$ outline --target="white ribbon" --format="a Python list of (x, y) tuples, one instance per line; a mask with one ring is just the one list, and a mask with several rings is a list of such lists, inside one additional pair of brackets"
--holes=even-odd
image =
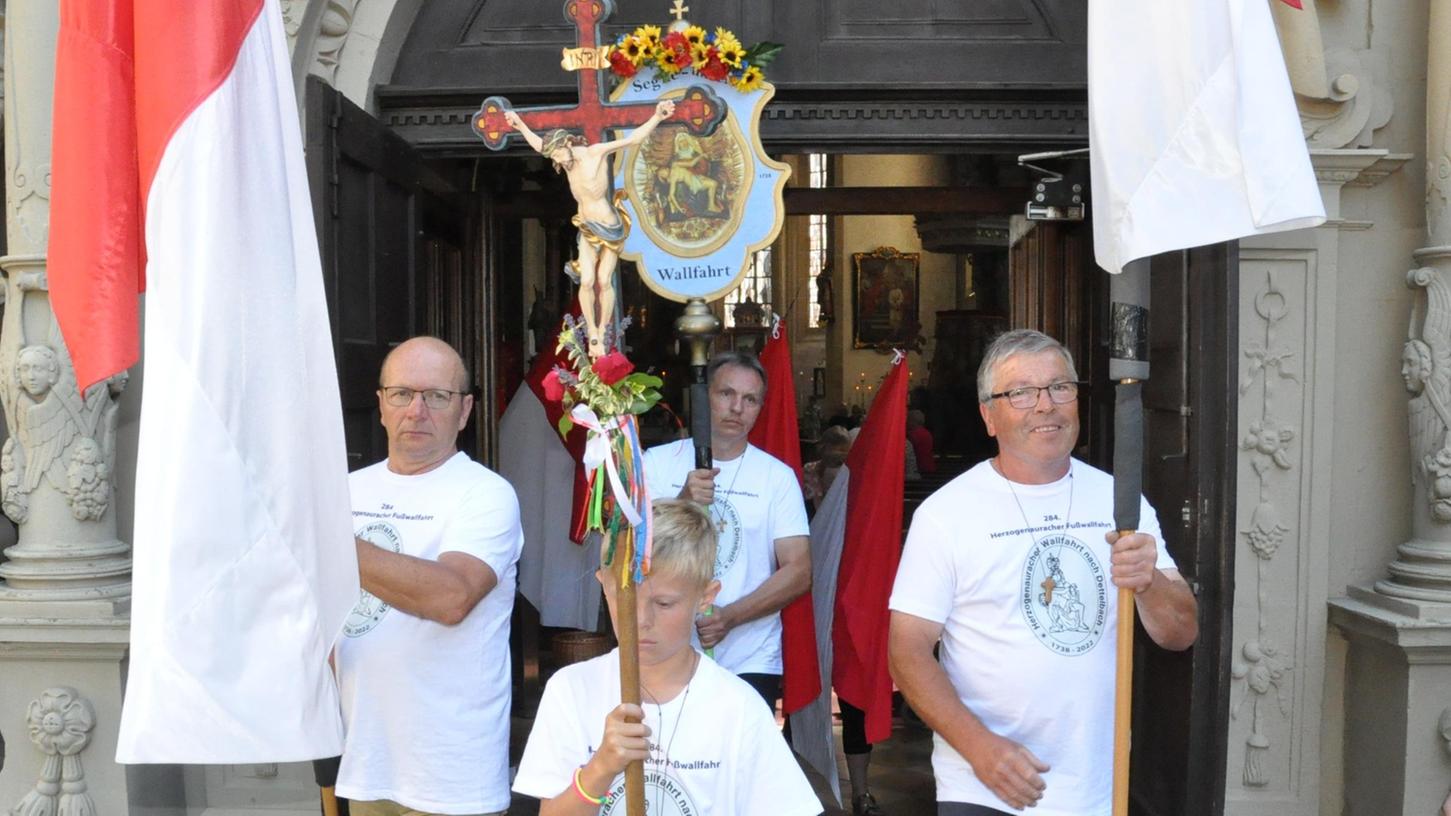
[(893, 358), (890, 365), (894, 366), (899, 364), (907, 357), (906, 352), (901, 349), (893, 348)]
[(618, 420), (612, 419), (607, 423), (599, 418), (591, 408), (584, 404), (576, 404), (571, 411), (572, 421), (588, 430), (586, 445), (582, 458), (582, 463), (587, 472), (594, 472), (604, 463), (613, 494), (619, 507), (632, 526), (638, 527), (642, 520), (641, 516), (624, 487), (611, 451), (612, 447), (610, 435), (618, 430)]
[(780, 328), (782, 321), (781, 315), (772, 312), (771, 339), (780, 339)]

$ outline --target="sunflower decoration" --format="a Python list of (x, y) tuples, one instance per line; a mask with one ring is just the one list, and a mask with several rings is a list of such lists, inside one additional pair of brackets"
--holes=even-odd
[(748, 93), (760, 87), (764, 80), (764, 74), (759, 66), (744, 61), (740, 70), (730, 72), (729, 83), (737, 90), (743, 93)]
[(734, 34), (723, 28), (716, 28), (714, 45), (721, 61), (732, 69), (739, 69), (745, 56), (746, 51)]
[(734, 33), (721, 26), (712, 31), (695, 24), (662, 32), (662, 26), (642, 25), (630, 33), (619, 37), (606, 54), (612, 74), (622, 79), (633, 77), (639, 69), (653, 63), (663, 77), (671, 78), (683, 71), (690, 71), (710, 81), (728, 83), (739, 92), (748, 93), (760, 87), (765, 80), (764, 71), (782, 49), (779, 43), (763, 42), (746, 48)]
[(691, 68), (699, 74), (715, 53), (715, 49), (705, 42), (702, 42), (691, 45)]
[(641, 43), (644, 53), (644, 58), (648, 60), (654, 58), (659, 47), (661, 39), (661, 30), (659, 26), (645, 25), (636, 29), (632, 36)]
[(612, 51), (612, 57), (615, 52), (621, 53), (630, 64), (637, 67), (648, 57), (645, 46), (639, 36), (622, 36)]

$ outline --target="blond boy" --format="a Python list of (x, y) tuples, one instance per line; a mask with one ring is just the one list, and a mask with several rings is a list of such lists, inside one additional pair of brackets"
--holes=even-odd
[[(696, 616), (710, 607), (720, 586), (713, 578), (717, 534), (707, 513), (688, 501), (660, 500), (653, 504), (655, 530), (652, 571), (637, 589), (641, 706), (619, 704), (619, 651), (562, 669), (548, 682), (514, 784), (514, 791), (541, 799), (540, 816), (583, 816), (587, 814), (623, 814), (624, 769), (634, 759), (645, 762), (647, 812), (673, 814), (815, 816), (823, 810), (782, 737), (768, 708), (749, 685), (690, 646)], [(602, 570), (596, 574), (604, 589), (612, 620), (617, 620), (616, 595), (612, 576)]]

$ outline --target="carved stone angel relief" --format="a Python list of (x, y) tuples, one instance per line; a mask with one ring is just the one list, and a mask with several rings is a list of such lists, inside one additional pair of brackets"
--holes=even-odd
[[(44, 482), (66, 497), (74, 519), (93, 522), (105, 515), (111, 498), (110, 475), (115, 449), (116, 405), (112, 397), (124, 388), (125, 374), (91, 387), (83, 397), (77, 390), (73, 369), (60, 359), (61, 340), (53, 319), (47, 343), (0, 345), (0, 402), (4, 409), (9, 436), (0, 452), (0, 507), (14, 522), (23, 523), (29, 518), (31, 494)], [(7, 352), (19, 346), (12, 359)]]
[(1407, 279), (1408, 287), (1425, 290), (1424, 313), (1420, 322), (1420, 337), (1416, 337), (1416, 318), (1412, 318), (1411, 337), (1403, 348), (1401, 373), (1410, 397), (1408, 409), (1412, 457), (1412, 482), (1425, 491), (1432, 519), (1443, 524), (1451, 521), (1451, 447), (1448, 443), (1448, 431), (1451, 427), (1451, 283), (1431, 268), (1424, 267), (1409, 271)]

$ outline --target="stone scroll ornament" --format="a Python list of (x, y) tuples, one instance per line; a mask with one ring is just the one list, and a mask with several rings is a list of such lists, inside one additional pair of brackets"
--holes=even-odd
[[(580, 98), (576, 105), (515, 109), (505, 97), (488, 97), (473, 118), (473, 128), (489, 149), (502, 150), (515, 135), (553, 162), (556, 170), (565, 174), (579, 210), (572, 222), (579, 232), (578, 258), (566, 264), (566, 272), (579, 283), (579, 302), (585, 323), (589, 355), (594, 360), (613, 350), (605, 342), (607, 325), (616, 319), (616, 266), (631, 232), (633, 216), (622, 203), (623, 193), (611, 191), (610, 157), (634, 146), (658, 129), (663, 133), (682, 133), (692, 140), (711, 136), (727, 112), (714, 89), (696, 84), (669, 99), (635, 97), (625, 102), (609, 101), (601, 81), (616, 46), (601, 43), (600, 24), (614, 12), (613, 0), (566, 0), (563, 15), (577, 28), (578, 46), (563, 50), (561, 67), (576, 74)], [(633, 135), (610, 140), (604, 138), (608, 131), (631, 128)]]
[(1401, 373), (1409, 396), (1408, 414), (1412, 453), (1412, 480), (1428, 505), (1432, 520), (1441, 526), (1451, 521), (1451, 440), (1447, 437), (1451, 424), (1451, 281), (1431, 267), (1412, 269), (1407, 276), (1407, 286), (1425, 294), (1417, 299), (1417, 314), (1412, 317), (1410, 335), (1403, 348)]
[(26, 721), (31, 741), (45, 756), (40, 776), (34, 787), (10, 811), (11, 816), (96, 816), (97, 811), (93, 800), (88, 791), (80, 755), (90, 742), (95, 725), (95, 714), (91, 703), (71, 687), (56, 687), (48, 689), (29, 705)]

